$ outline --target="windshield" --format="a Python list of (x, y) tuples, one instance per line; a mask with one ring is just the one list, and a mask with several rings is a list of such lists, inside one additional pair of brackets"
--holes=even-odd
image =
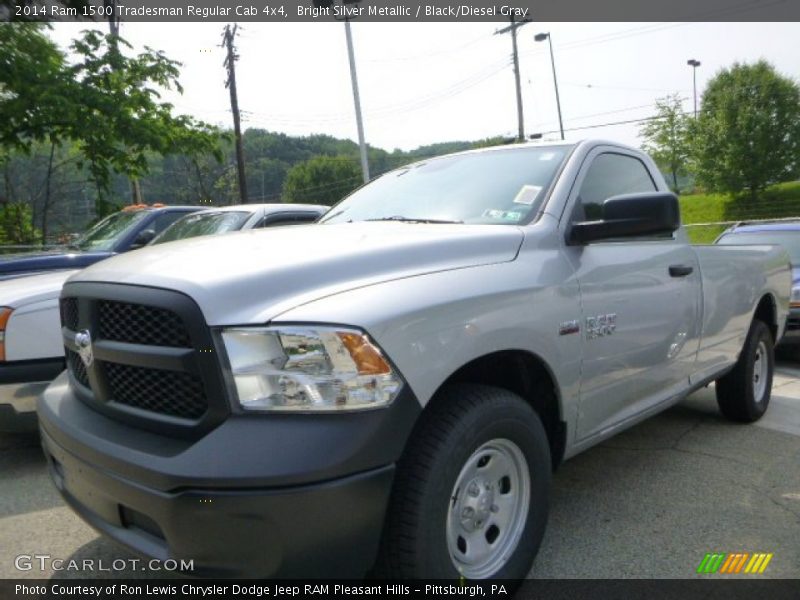
[(242, 211), (225, 211), (223, 212), (195, 213), (184, 217), (175, 222), (152, 241), (151, 245), (201, 236), (219, 234), (239, 230), (253, 213)]
[(138, 210), (140, 211), (120, 212), (110, 215), (98, 223), (85, 234), (69, 246), (84, 251), (112, 251), (118, 240), (122, 237), (132, 228), (149, 214), (149, 211)]
[(333, 208), (319, 222), (328, 223), (373, 220), (390, 220), (422, 222), (449, 222), (483, 224), (519, 224), (537, 212), (544, 198), (545, 192), (569, 151), (571, 146), (549, 147), (510, 147), (506, 149), (447, 156), (419, 162), (386, 174), (357, 190)]
[(752, 245), (757, 244), (780, 245), (788, 252), (792, 265), (796, 266), (800, 266), (800, 231), (795, 232), (785, 231), (766, 231), (760, 232), (733, 233), (727, 234), (720, 238), (717, 243), (725, 245)]

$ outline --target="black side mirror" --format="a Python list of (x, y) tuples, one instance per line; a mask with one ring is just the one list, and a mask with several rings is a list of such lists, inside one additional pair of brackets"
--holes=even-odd
[(567, 239), (570, 244), (584, 244), (594, 241), (608, 239), (672, 233), (680, 227), (680, 214), (677, 196), (670, 192), (649, 192), (614, 196), (604, 201), (602, 208), (602, 220), (579, 222), (572, 225)]
[(155, 238), (156, 234), (154, 230), (150, 229), (145, 229), (140, 232), (136, 237), (132, 243), (130, 248), (131, 250), (139, 248), (144, 246), (151, 242)]

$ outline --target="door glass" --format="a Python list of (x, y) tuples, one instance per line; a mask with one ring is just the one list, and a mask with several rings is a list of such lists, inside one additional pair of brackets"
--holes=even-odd
[(606, 153), (598, 156), (594, 159), (582, 183), (573, 217), (574, 221), (597, 220), (602, 219), (602, 205), (605, 200), (616, 195), (643, 192), (656, 191), (656, 186), (644, 164), (636, 158), (625, 155), (613, 153)]

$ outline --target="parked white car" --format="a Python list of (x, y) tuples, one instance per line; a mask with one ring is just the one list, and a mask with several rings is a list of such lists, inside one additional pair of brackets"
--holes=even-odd
[(68, 270), (0, 281), (0, 302), (4, 305), (0, 309), (0, 431), (28, 431), (36, 428), (35, 405), (36, 398), (46, 387), (49, 382), (64, 370), (64, 354), (58, 307), (58, 298), (65, 280), (78, 270)]
[[(51, 380), (64, 370), (65, 363), (58, 305), (58, 300), (63, 284), (76, 270), (64, 270), (0, 281), (0, 431), (31, 431), (36, 429), (35, 400)], [(329, 208), (325, 206), (304, 204), (249, 204), (210, 209), (189, 214), (177, 221), (151, 241), (149, 246), (198, 236), (215, 235), (236, 231), (313, 222)]]

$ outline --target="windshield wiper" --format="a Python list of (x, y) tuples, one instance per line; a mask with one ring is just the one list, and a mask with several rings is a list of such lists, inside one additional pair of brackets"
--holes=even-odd
[(407, 217), (399, 215), (394, 216), (366, 219), (366, 221), (392, 221), (414, 223), (437, 224), (460, 224), (464, 222), (460, 220), (442, 220), (438, 219), (416, 218)]

